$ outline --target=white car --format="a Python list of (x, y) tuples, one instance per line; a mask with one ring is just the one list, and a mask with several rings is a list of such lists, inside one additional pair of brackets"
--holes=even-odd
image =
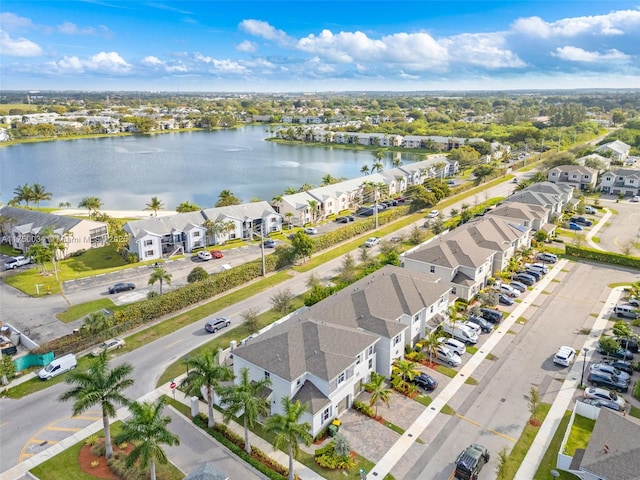
[(631, 200), (633, 202), (640, 202), (640, 196), (633, 196)]
[(519, 297), (520, 293), (520, 291), (506, 284), (503, 283), (498, 286), (498, 291), (507, 295), (511, 297), (515, 298)]
[(438, 360), (451, 366), (456, 367), (460, 366), (462, 362), (461, 357), (445, 346), (439, 345), (436, 350), (436, 356)]
[(373, 247), (379, 243), (379, 238), (375, 237), (369, 237), (364, 244), (365, 247), (369, 248)]
[(437, 210), (433, 210), (425, 217), (428, 218), (437, 218), (439, 214), (439, 211)]
[(586, 398), (591, 398), (600, 399), (616, 403), (623, 409), (624, 409), (626, 405), (626, 401), (621, 397), (616, 394), (616, 393), (603, 388), (591, 387), (585, 389), (584, 396)]
[(597, 213), (597, 209), (591, 206), (585, 206), (585, 213), (590, 214), (595, 214)]
[(572, 363), (575, 358), (575, 351), (572, 347), (568, 346), (561, 346), (558, 351), (554, 356), (553, 361), (554, 364), (567, 367)]
[(206, 251), (201, 251), (199, 252), (198, 252), (197, 256), (200, 260), (205, 261), (211, 260), (213, 258), (210, 252)]
[(464, 343), (455, 339), (446, 337), (439, 337), (438, 340), (439, 343), (450, 350), (457, 355), (462, 356), (466, 351), (466, 347)]
[(475, 323), (469, 321), (465, 321), (464, 323), (463, 321), (463, 325), (474, 331), (478, 337), (482, 332), (482, 327), (479, 325)]
[(317, 229), (313, 227), (308, 227), (303, 229), (305, 234), (313, 235), (318, 233)]

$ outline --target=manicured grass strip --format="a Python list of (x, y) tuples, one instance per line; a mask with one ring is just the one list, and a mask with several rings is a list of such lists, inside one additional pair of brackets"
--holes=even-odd
[(588, 445), (591, 435), (596, 421), (580, 415), (575, 415), (571, 430), (563, 453), (569, 456), (573, 456), (577, 449), (585, 449)]
[(478, 385), (478, 381), (474, 378), (473, 377), (469, 377), (465, 380), (465, 384), (472, 385), (474, 385), (472, 386)]
[(416, 397), (415, 396), (414, 400), (422, 404), (426, 407), (427, 407), (432, 403), (433, 399), (428, 395), (420, 395)]
[[(533, 442), (537, 434), (540, 427), (534, 426), (527, 422), (521, 435), (509, 454), (505, 469), (505, 474), (503, 478), (515, 478), (516, 473)], [(545, 403), (541, 403), (538, 411), (534, 418), (542, 424), (551, 407), (551, 404)]]
[(494, 361), (498, 359), (499, 358), (495, 355), (491, 353), (488, 353), (486, 357), (485, 357), (487, 360)]
[(471, 346), (466, 346), (466, 352), (472, 355), (476, 353), (479, 349), (477, 347)]
[(630, 408), (629, 415), (634, 417), (636, 418), (640, 418), (640, 408), (636, 407), (632, 405)]
[(405, 430), (398, 426), (390, 422), (385, 420), (384, 423), (385, 426), (399, 434), (402, 435), (404, 434)]
[(93, 301), (71, 306), (66, 311), (56, 314), (56, 317), (63, 322), (66, 323), (79, 319), (91, 313), (96, 312), (104, 308), (114, 311), (118, 309), (117, 307), (110, 298), (102, 298)]
[(434, 368), (436, 371), (449, 377), (452, 378), (456, 376), (458, 372), (455, 370), (449, 367), (442, 365), (436, 364)]
[(550, 474), (551, 470), (557, 470), (561, 475), (557, 478), (564, 480), (576, 480), (579, 478), (568, 472), (562, 471), (557, 469), (557, 456), (567, 427), (569, 423), (572, 412), (567, 409), (541, 461), (533, 480), (548, 480), (551, 478)]
[(453, 415), (455, 414), (455, 410), (447, 404), (446, 404), (442, 407), (441, 412), (442, 414), (449, 415)]

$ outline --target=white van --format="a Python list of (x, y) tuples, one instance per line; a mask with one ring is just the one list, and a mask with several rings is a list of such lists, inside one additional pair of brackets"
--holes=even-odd
[(626, 305), (616, 305), (613, 310), (616, 316), (622, 318), (627, 318), (636, 319), (640, 317), (638, 313), (638, 308), (628, 304)]
[(473, 330), (461, 322), (454, 322), (453, 326), (450, 322), (444, 322), (442, 326), (442, 330), (450, 335), (454, 338), (463, 342), (467, 344), (476, 344), (479, 338), (478, 334)]
[(67, 354), (54, 360), (42, 369), (38, 374), (39, 378), (42, 380), (48, 380), (56, 376), (66, 372), (73, 369), (77, 367), (77, 360), (74, 354)]
[(562, 366), (570, 366), (573, 361), (575, 357), (575, 351), (572, 347), (566, 346), (561, 346), (558, 351), (555, 355), (553, 359), (554, 364)]

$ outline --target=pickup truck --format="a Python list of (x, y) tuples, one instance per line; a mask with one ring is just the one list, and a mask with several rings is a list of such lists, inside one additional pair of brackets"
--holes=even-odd
[(6, 261), (4, 265), (4, 267), (6, 270), (18, 268), (18, 267), (29, 264), (31, 263), (31, 259), (30, 257), (20, 256), (16, 256), (18, 257), (13, 257)]

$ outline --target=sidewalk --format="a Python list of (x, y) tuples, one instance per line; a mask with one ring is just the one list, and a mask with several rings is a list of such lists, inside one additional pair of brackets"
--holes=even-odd
[(608, 221), (612, 214), (610, 210), (604, 207), (605, 214), (593, 227), (586, 235), (586, 240), (590, 248), (601, 250), (605, 250), (592, 240), (592, 239), (598, 232)]

